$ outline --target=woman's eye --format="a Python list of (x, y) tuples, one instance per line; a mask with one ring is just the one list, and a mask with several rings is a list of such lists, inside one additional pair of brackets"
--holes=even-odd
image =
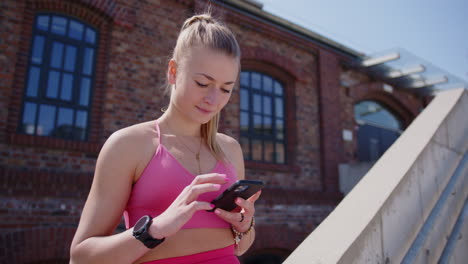
[(208, 85), (207, 84), (203, 84), (197, 81), (195, 81), (198, 86), (203, 87), (207, 87)]
[(226, 93), (230, 93), (231, 91), (226, 89), (222, 89), (221, 88), (222, 92)]

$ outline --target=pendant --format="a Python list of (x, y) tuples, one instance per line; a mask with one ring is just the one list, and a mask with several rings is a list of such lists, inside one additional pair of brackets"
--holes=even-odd
[(200, 155), (198, 152), (196, 155), (196, 160), (199, 161), (200, 159)]

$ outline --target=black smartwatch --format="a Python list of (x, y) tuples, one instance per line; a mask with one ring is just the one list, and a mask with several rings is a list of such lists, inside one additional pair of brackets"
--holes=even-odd
[(165, 240), (165, 238), (159, 239), (153, 238), (149, 233), (149, 228), (152, 222), (152, 217), (148, 215), (145, 215), (138, 220), (134, 226), (133, 232), (133, 236), (144, 244), (146, 247), (151, 249), (154, 248), (160, 244)]

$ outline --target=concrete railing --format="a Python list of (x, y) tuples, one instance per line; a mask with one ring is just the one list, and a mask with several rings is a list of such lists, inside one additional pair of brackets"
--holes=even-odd
[[(435, 263), (440, 259), (454, 228), (455, 223), (460, 217), (468, 192), (468, 168), (466, 155), (468, 147), (468, 91), (461, 89), (440, 92), (430, 104), (413, 122), (402, 135), (333, 211), (284, 262), (289, 264), (308, 263), (414, 263)], [(467, 250), (455, 245), (453, 248)], [(467, 253), (457, 252), (458, 256)], [(467, 236), (465, 228), (463, 236)]]

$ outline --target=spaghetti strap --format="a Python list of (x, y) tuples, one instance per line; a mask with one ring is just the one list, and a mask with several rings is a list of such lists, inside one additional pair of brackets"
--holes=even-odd
[(161, 144), (161, 135), (159, 126), (158, 121), (157, 119), (155, 122), (156, 129), (158, 134), (158, 149)]

